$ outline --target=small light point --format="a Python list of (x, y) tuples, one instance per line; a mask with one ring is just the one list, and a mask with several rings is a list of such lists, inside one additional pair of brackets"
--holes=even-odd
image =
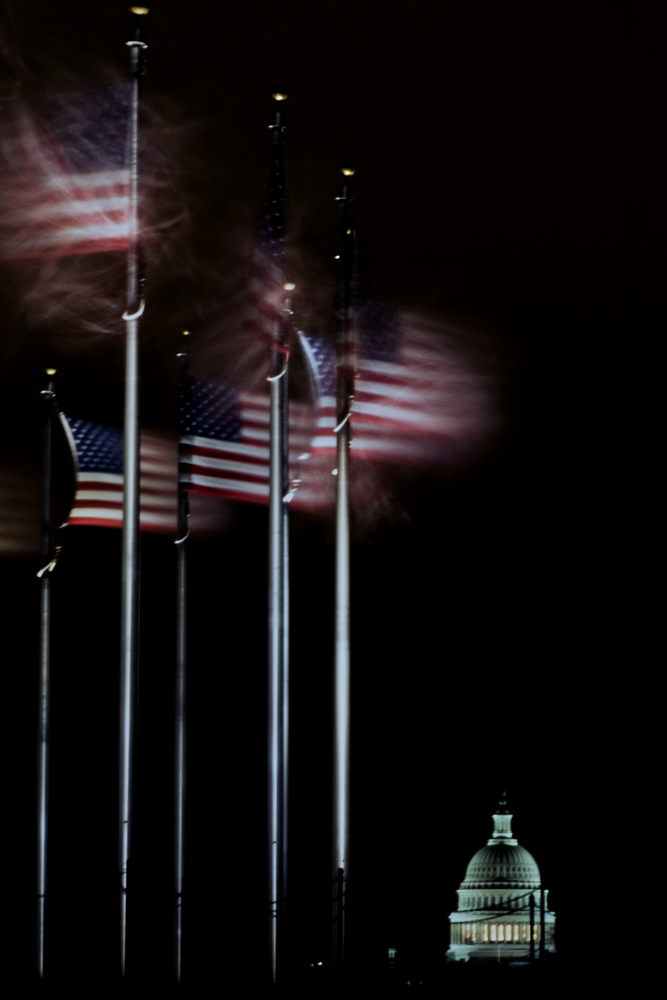
[(340, 169), (344, 176), (353, 176), (355, 172), (356, 168), (352, 162), (347, 161), (342, 164)]
[(149, 12), (149, 8), (145, 7), (134, 6), (130, 8), (131, 12), (138, 15), (147, 15)]
[(190, 331), (186, 329), (187, 330), (183, 330), (183, 336), (188, 336), (190, 335)]
[(295, 283), (290, 282), (288, 282), (284, 284), (284, 289), (288, 291), (293, 291), (296, 287)]
[(55, 375), (56, 373), (56, 369), (50, 368), (48, 369), (46, 369), (46, 374), (51, 375)]
[(288, 96), (286, 92), (282, 91), (276, 91), (271, 93), (271, 97), (276, 101), (282, 101), (286, 100)]

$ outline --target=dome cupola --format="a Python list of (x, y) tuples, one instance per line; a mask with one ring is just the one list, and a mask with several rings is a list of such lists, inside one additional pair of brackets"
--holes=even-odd
[(497, 810), (493, 815), (494, 825), (494, 830), (493, 835), (488, 842), (488, 844), (501, 843), (516, 845), (518, 840), (512, 838), (511, 824), (512, 816), (509, 812), (506, 801), (506, 794), (504, 791)]

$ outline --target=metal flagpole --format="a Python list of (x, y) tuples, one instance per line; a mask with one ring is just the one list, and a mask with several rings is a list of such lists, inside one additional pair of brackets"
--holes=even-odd
[[(269, 951), (272, 982), (277, 983), (283, 961), (286, 916), (287, 864), (288, 673), (288, 607), (287, 598), (288, 552), (287, 501), (288, 483), (288, 350), (285, 337), (285, 314), (274, 318), (269, 381), (270, 395), (269, 547), (269, 595), (268, 704), (268, 845)], [(284, 190), (283, 177), (285, 114), (282, 103), (287, 97), (282, 91), (271, 94), (277, 104), (271, 128), (273, 134), (271, 176), (263, 225), (268, 227), (269, 248), (283, 284)]]
[(336, 501), (335, 611), (333, 794), (333, 834), (332, 839), (334, 891), (333, 912), (333, 980), (340, 982), (344, 974), (345, 958), (345, 908), (349, 863), (349, 754), (350, 732), (349, 706), (350, 694), (350, 621), (349, 520), (349, 455), (351, 438), (350, 419), (354, 390), (351, 311), (351, 291), (354, 262), (354, 245), (353, 204), (349, 179), (354, 173), (354, 167), (344, 166), (342, 170), (344, 177), (339, 203), (340, 243), (338, 289), (338, 309), (339, 321), (337, 346), (338, 360), (337, 396)]
[[(187, 583), (186, 542), (188, 535), (189, 500), (187, 492), (181, 488), (179, 475), (177, 534), (175, 543), (177, 547), (177, 623), (176, 656), (175, 727), (175, 753), (174, 766), (175, 770), (174, 823), (174, 880), (175, 900), (174, 923), (174, 969), (176, 980), (180, 982), (182, 973), (182, 926), (185, 841), (186, 765), (186, 679), (187, 657)], [(188, 372), (188, 340), (184, 339), (182, 349), (178, 356), (181, 360), (179, 402), (183, 400), (185, 379)], [(187, 329), (183, 334), (185, 339), (190, 335)]]
[[(288, 777), (289, 751), (289, 542), (289, 423), (288, 368), (285, 362), (285, 372), (280, 381), (282, 389), (282, 432), (283, 478), (284, 487), (282, 509), (282, 542), (283, 591), (282, 598), (282, 669), (280, 681), (281, 695), (281, 711), (280, 802), (280, 868), (281, 880), (279, 897), (281, 901), (278, 923), (278, 942), (281, 968), (285, 967), (288, 943), (288, 915), (287, 908), (288, 878)], [(291, 302), (286, 300), (286, 309), (289, 316)]]
[(121, 975), (126, 976), (132, 971), (128, 951), (128, 893), (131, 887), (129, 878), (133, 841), (133, 811), (136, 741), (136, 711), (139, 615), (139, 484), (140, 439), (139, 432), (139, 321), (144, 309), (139, 253), (138, 205), (139, 199), (139, 100), (145, 61), (145, 16), (149, 9), (142, 7), (131, 7), (135, 20), (130, 40), (131, 78), (129, 155), (129, 224), (126, 310), (123, 315), (126, 329), (125, 397), (124, 418), (124, 473), (122, 555), (120, 702), (119, 775), (119, 864), (120, 886), (120, 953)]
[(50, 696), (50, 575), (56, 561), (51, 558), (51, 475), (53, 402), (55, 397), (54, 369), (46, 369), (49, 379), (46, 389), (42, 391), (46, 406), (44, 421), (43, 454), (42, 521), (42, 541), (41, 552), (43, 565), (37, 575), (40, 580), (41, 595), (40, 622), (40, 655), (38, 709), (37, 787), (37, 970), (40, 978), (44, 978), (45, 944), (45, 912), (47, 881), (49, 760)]

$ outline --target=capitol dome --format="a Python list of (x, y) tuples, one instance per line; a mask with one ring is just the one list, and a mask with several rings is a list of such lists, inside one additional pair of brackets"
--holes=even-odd
[(555, 952), (553, 940), (555, 915), (547, 909), (547, 891), (542, 884), (540, 871), (532, 855), (512, 837), (511, 818), (504, 795), (495, 814), (493, 835), (484, 847), (476, 852), (466, 869), (465, 877), (458, 890), (458, 909), (450, 915), (451, 943), (447, 955), (448, 960), (518, 960), (535, 956), (537, 948), (542, 958), (548, 952)]
[(461, 888), (483, 886), (489, 888), (493, 887), (524, 888), (540, 888), (540, 874), (538, 866), (530, 853), (514, 841), (494, 844), (490, 843), (475, 854), (468, 866)]

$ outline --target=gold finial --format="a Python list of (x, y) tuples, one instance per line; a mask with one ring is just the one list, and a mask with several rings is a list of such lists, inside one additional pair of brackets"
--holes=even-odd
[(132, 6), (130, 9), (131, 12), (138, 15), (146, 15), (149, 13), (149, 9), (146, 7)]
[(348, 161), (341, 165), (341, 170), (344, 176), (350, 176), (354, 175), (356, 169), (353, 163)]
[(290, 291), (294, 290), (296, 286), (293, 282), (288, 282), (284, 284), (284, 289), (288, 291)]
[(283, 101), (287, 99), (287, 93), (283, 91), (275, 91), (277, 92), (272, 92), (271, 97), (276, 101)]
[(52, 368), (48, 368), (50, 369), (46, 369), (46, 374), (49, 375), (55, 375), (56, 373), (56, 369)]

